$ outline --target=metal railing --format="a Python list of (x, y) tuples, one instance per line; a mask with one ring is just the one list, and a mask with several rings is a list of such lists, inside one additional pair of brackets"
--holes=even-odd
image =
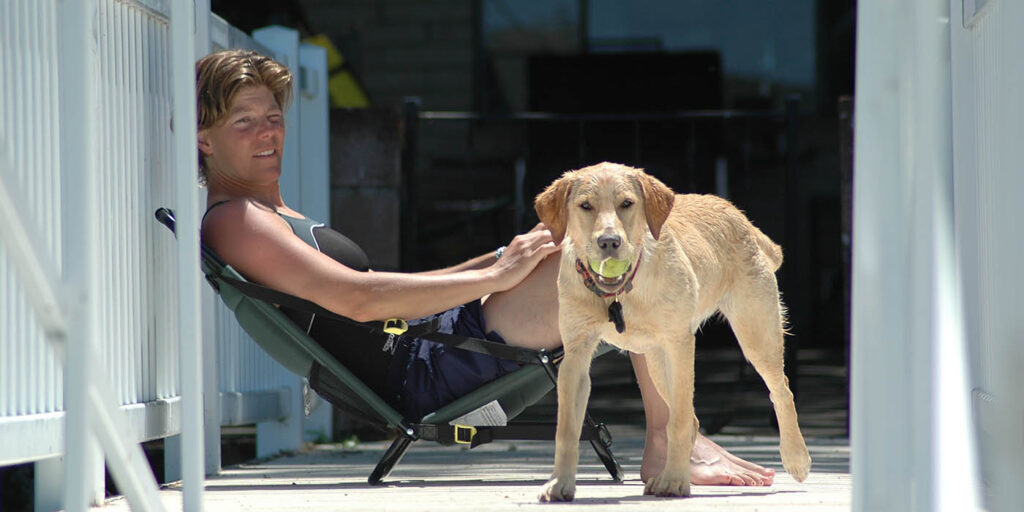
[[(423, 111), (417, 98), (408, 98), (403, 106), (402, 205), (402, 239), (418, 241), (403, 245), (402, 264), (403, 268), (419, 268), (418, 261), (425, 241), (417, 211), (429, 207), (419, 202), (432, 200), (415, 193), (423, 184), (424, 174), (447, 164), (432, 162), (431, 150), (461, 161), (468, 176), (474, 172), (473, 167), (488, 167), (488, 160), (500, 160), (508, 185), (499, 191), (506, 196), (499, 200), (442, 201), (432, 206), (465, 214), (468, 210), (511, 210), (510, 233), (522, 232), (533, 205), (529, 181), (538, 181), (534, 176), (554, 177), (562, 171), (595, 163), (603, 151), (592, 146), (603, 130), (612, 127), (619, 136), (619, 162), (642, 167), (650, 154), (657, 152), (663, 157), (669, 151), (644, 149), (649, 140), (665, 139), (667, 132), (673, 132), (676, 145), (671, 151), (674, 161), (650, 170), (677, 178), (679, 191), (695, 191), (697, 178), (709, 177), (715, 190), (703, 190), (728, 196), (728, 172), (752, 173), (755, 150), (751, 131), (772, 136), (774, 165), (784, 167), (787, 188), (799, 178), (796, 158), (799, 134), (800, 98), (787, 98), (785, 109), (766, 110), (713, 109), (666, 112), (614, 113), (563, 113), (541, 112), (480, 113), (457, 111)], [(710, 137), (718, 141), (726, 128), (739, 131), (735, 147), (717, 149), (710, 163), (698, 162), (698, 158), (711, 155), (706, 149), (698, 147), (702, 140), (708, 140), (707, 130), (719, 130)], [(573, 144), (559, 149), (561, 156), (556, 160), (537, 156), (538, 146), (550, 143), (530, 133), (541, 131), (556, 134)], [(495, 158), (493, 147), (474, 148), (474, 139), (484, 130), (507, 140)], [(443, 150), (425, 139), (432, 136), (449, 138)], [(460, 137), (465, 140), (464, 149), (452, 150)], [(452, 184), (446, 188), (446, 198), (461, 185)], [(431, 135), (436, 130), (444, 135)], [(786, 188), (791, 196), (796, 191)]]

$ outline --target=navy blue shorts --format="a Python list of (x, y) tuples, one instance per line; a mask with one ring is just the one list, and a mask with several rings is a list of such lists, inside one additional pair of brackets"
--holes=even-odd
[[(402, 338), (389, 370), (388, 400), (407, 419), (416, 421), (487, 383), (518, 368), (516, 362), (455, 348), (420, 338)], [(482, 313), (481, 302), (477, 300), (431, 317), (408, 322), (413, 325), (439, 317), (440, 321), (439, 332), (486, 339), (495, 342), (506, 343), (496, 332), (487, 332)]]

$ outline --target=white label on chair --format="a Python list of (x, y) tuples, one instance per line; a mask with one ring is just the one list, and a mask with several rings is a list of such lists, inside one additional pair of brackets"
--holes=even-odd
[(508, 421), (505, 411), (502, 409), (497, 400), (493, 400), (479, 408), (449, 422), (450, 425), (487, 426), (506, 426)]

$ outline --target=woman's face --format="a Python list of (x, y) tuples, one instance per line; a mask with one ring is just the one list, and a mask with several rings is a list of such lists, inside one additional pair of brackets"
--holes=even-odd
[(248, 187), (270, 184), (277, 181), (281, 175), (282, 152), (285, 135), (285, 125), (283, 113), (269, 88), (265, 86), (251, 86), (240, 89), (235, 96), (228, 111), (214, 126), (199, 131), (198, 138), (199, 149), (204, 153), (208, 179), (226, 180)]

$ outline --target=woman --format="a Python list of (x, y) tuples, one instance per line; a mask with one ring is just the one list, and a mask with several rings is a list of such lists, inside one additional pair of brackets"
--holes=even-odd
[[(336, 313), (359, 321), (440, 317), (441, 330), (535, 349), (559, 347), (556, 279), (558, 270), (557, 248), (543, 225), (513, 239), (506, 248), (445, 269), (420, 273), (370, 272), (367, 256), (354, 242), (283, 204), (279, 184), (285, 133), (284, 111), (292, 99), (292, 76), (288, 69), (269, 58), (250, 51), (230, 50), (206, 56), (197, 63), (198, 141), (201, 180), (208, 187), (208, 209), (202, 223), (202, 241), (249, 279), (264, 285), (312, 301)], [(514, 363), (446, 347), (424, 340), (403, 338), (393, 353), (362, 348), (356, 343), (332, 342), (346, 339), (328, 320), (294, 317), (306, 329), (406, 417), (419, 417), (516, 367)], [(774, 472), (733, 456), (703, 436), (698, 436), (693, 453), (691, 480), (695, 484), (770, 485)], [(641, 471), (643, 480), (660, 472), (664, 462), (668, 408), (655, 391), (642, 357), (632, 356), (646, 411), (647, 438)]]

